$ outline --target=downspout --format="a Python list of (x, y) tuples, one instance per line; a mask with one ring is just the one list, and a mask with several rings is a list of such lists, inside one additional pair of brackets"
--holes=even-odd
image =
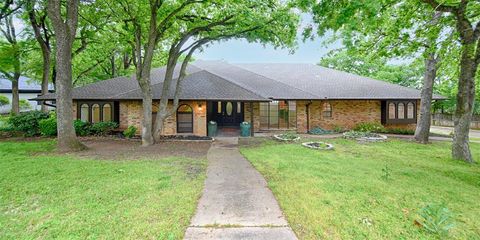
[(306, 105), (306, 112), (307, 128), (307, 133), (308, 133), (310, 128), (309, 117), (309, 107), (312, 103), (312, 100), (310, 100)]
[(253, 102), (250, 102), (250, 111), (251, 127), (251, 135), (253, 138), (254, 134), (254, 115)]

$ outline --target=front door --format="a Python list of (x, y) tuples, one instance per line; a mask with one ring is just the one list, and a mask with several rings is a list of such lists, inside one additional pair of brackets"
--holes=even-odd
[(239, 102), (227, 101), (220, 101), (215, 104), (214, 103), (213, 109), (216, 116), (215, 119), (217, 122), (219, 126), (238, 126), (238, 125), (242, 120), (243, 122), (243, 104)]

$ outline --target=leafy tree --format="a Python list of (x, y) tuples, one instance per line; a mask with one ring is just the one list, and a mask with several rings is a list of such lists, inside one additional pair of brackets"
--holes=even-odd
[(10, 104), (10, 102), (8, 98), (6, 96), (0, 95), (0, 107), (6, 106), (6, 105)]
[[(75, 38), (78, 22), (78, 16), (79, 0), (68, 0), (64, 2), (59, 0), (48, 0), (48, 6), (47, 8), (48, 16), (52, 23), (56, 38), (56, 89), (57, 117), (58, 147), (60, 151), (74, 151), (86, 148), (77, 138), (73, 125), (72, 88), (72, 65), (73, 43)], [(62, 11), (62, 6), (65, 6), (65, 11)]]
[(480, 61), (480, 22), (477, 17), (480, 12), (480, 3), (477, 1), (464, 0), (458, 1), (448, 1), (438, 2), (435, 0), (421, 0), (437, 11), (448, 13), (453, 16), (455, 23), (456, 31), (459, 36), (459, 40), (461, 47), (461, 56), (458, 64), (460, 70), (458, 84), (457, 101), (454, 122), (455, 126), (452, 149), (452, 158), (459, 159), (468, 162), (474, 162), (469, 146), (469, 134), (470, 124), (473, 113), (475, 100), (476, 80), (476, 75)]

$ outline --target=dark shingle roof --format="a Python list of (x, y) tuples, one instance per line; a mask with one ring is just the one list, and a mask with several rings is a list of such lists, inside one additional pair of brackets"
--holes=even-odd
[[(187, 100), (220, 100), (267, 101), (271, 99), (290, 99), (294, 100), (311, 99), (419, 99), (421, 94), (419, 90), (368, 78), (311, 64), (230, 64), (223, 61), (197, 61), (190, 64), (187, 69), (188, 74), (183, 83), (180, 99)], [(73, 89), (73, 99), (141, 99), (141, 92), (134, 76), (120, 77), (91, 84)], [(158, 68), (153, 70), (151, 75), (153, 95), (154, 99), (160, 99), (165, 68)], [(49, 94), (38, 99), (53, 99), (55, 94)], [(174, 77), (178, 77), (178, 67)], [(168, 97), (173, 99), (173, 91)], [(436, 95), (434, 98), (439, 99), (444, 98)]]

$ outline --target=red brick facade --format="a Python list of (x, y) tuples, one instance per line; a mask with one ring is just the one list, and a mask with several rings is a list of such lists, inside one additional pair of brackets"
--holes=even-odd
[[(296, 101), (297, 125), (297, 133), (305, 133), (308, 131), (307, 126), (311, 129), (317, 126), (326, 129), (333, 129), (337, 127), (349, 129), (360, 123), (369, 122), (381, 123), (381, 102), (378, 100), (327, 100), (323, 101)], [(142, 110), (142, 104), (140, 100), (126, 100), (120, 102), (119, 110), (120, 129), (125, 129), (129, 126), (134, 126), (138, 129), (137, 134), (141, 133), (141, 125), (143, 117)], [(179, 104), (188, 104), (193, 110), (193, 135), (203, 136), (207, 135), (207, 101), (183, 101)], [(251, 106), (253, 106), (253, 127), (256, 132), (261, 131), (260, 126), (260, 108), (258, 102), (244, 102), (244, 120), (251, 123)], [(176, 114), (174, 114), (166, 119), (163, 135), (173, 135), (177, 134)], [(415, 129), (416, 124), (391, 124), (385, 126), (389, 128)], [(332, 113), (331, 117), (324, 116), (323, 109), (326, 102), (331, 105)], [(153, 109), (154, 117), (157, 110), (158, 103), (154, 103)], [(417, 101), (417, 119), (419, 114), (420, 101)], [(74, 102), (74, 116), (76, 119), (76, 105)], [(307, 117), (307, 105), (308, 107), (308, 120)], [(169, 109), (173, 105), (169, 103)]]

